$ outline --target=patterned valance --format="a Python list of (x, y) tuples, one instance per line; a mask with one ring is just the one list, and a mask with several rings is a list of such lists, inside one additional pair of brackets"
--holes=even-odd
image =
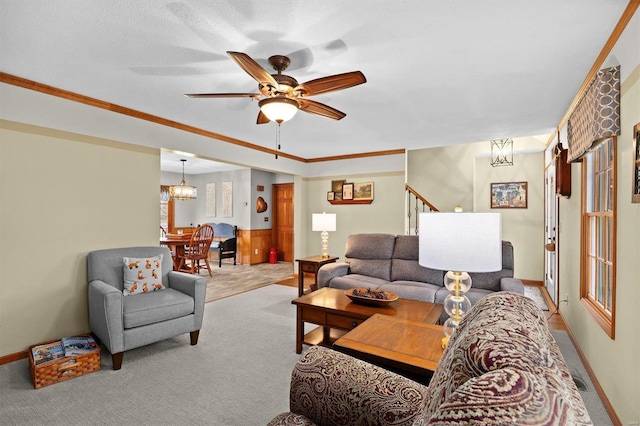
[(600, 140), (620, 133), (620, 66), (600, 70), (576, 106), (569, 118), (567, 128), (567, 135), (569, 152), (568, 162), (579, 160), (586, 151), (590, 149), (592, 145)]

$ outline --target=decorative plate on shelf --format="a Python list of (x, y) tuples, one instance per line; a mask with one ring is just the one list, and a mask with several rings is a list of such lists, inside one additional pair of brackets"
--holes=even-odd
[(354, 303), (372, 306), (384, 306), (399, 299), (398, 296), (393, 292), (375, 289), (365, 288), (355, 288), (345, 291), (346, 296), (350, 298)]

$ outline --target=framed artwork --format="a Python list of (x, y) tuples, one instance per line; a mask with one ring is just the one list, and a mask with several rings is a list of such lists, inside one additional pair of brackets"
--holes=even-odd
[(632, 190), (632, 203), (640, 203), (640, 122), (634, 126), (633, 137), (633, 170), (632, 177), (633, 175)]
[(207, 183), (206, 186), (206, 217), (216, 217), (216, 183)]
[(506, 183), (491, 183), (491, 208), (527, 208), (527, 182), (508, 182)]
[(374, 186), (373, 182), (368, 182), (364, 183), (353, 183), (353, 200), (373, 200), (374, 196)]
[[(347, 180), (333, 180), (331, 186), (331, 191), (335, 193), (335, 199), (342, 199), (342, 185), (347, 182), (345, 181)], [(337, 195), (340, 194), (339, 196)]]
[(353, 200), (354, 196), (354, 184), (352, 183), (346, 183), (342, 185), (342, 192), (343, 200)]
[(331, 191), (327, 192), (327, 200), (329, 201), (333, 201), (335, 198), (335, 193), (334, 191)]
[(223, 204), (222, 209), (222, 217), (228, 218), (233, 217), (233, 195), (232, 182), (222, 182), (222, 200)]

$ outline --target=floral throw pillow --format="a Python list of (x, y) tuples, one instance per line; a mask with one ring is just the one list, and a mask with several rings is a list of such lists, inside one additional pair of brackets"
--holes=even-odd
[(123, 257), (124, 279), (124, 284), (123, 295), (130, 295), (160, 290), (165, 288), (162, 283), (161, 268), (163, 255), (147, 258), (133, 258)]

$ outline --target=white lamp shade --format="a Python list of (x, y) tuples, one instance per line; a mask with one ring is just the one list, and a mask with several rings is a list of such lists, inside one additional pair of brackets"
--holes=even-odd
[(290, 120), (296, 113), (298, 109), (298, 103), (294, 100), (282, 97), (277, 97), (275, 98), (268, 98), (259, 102), (259, 106), (263, 114), (272, 121), (280, 123)]
[(312, 231), (336, 231), (336, 214), (320, 213), (322, 214), (312, 214)]
[(501, 218), (500, 213), (439, 213), (419, 213), (419, 264), (426, 267), (448, 271), (481, 272), (490, 272), (502, 270), (502, 251)]

